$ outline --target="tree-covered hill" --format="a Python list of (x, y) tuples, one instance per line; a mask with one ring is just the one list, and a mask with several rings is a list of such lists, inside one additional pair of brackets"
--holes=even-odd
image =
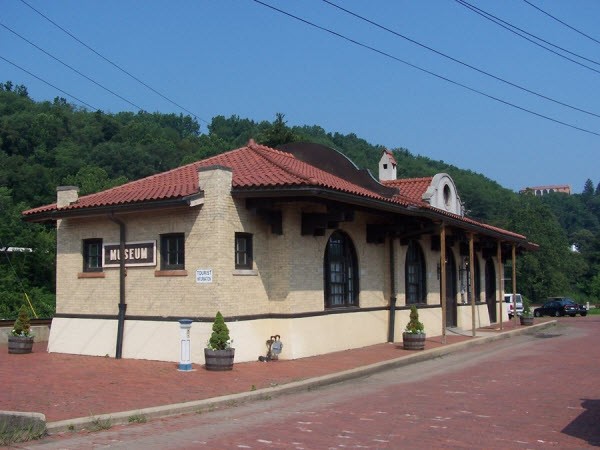
[[(6, 82), (0, 86), (0, 247), (32, 248), (33, 252), (0, 252), (0, 318), (14, 318), (26, 291), (40, 316), (51, 316), (54, 308), (54, 282), (55, 232), (52, 226), (26, 223), (19, 218), (23, 209), (54, 202), (58, 185), (78, 185), (82, 196), (245, 145), (250, 138), (273, 147), (293, 141), (308, 141), (332, 147), (346, 154), (358, 167), (370, 169), (375, 174), (383, 147), (371, 144), (352, 133), (346, 135), (327, 131), (317, 125), (288, 127), (282, 114), (276, 114), (273, 122), (234, 117), (215, 116), (205, 131), (191, 116), (143, 112), (110, 114), (78, 108), (60, 97), (50, 101), (37, 102), (29, 98), (26, 87)], [(404, 148), (392, 149), (397, 160), (399, 177), (420, 177), (446, 171), (453, 177), (470, 216), (480, 220), (526, 234), (532, 241), (540, 244), (540, 251), (520, 259), (518, 267), (519, 290), (534, 301), (546, 296), (571, 294), (581, 300), (600, 298), (600, 186), (594, 190), (592, 182), (586, 180), (583, 194), (571, 195), (556, 194), (538, 198), (516, 194), (482, 175), (421, 156), (416, 156)], [(576, 243), (580, 253), (570, 252), (569, 246)]]

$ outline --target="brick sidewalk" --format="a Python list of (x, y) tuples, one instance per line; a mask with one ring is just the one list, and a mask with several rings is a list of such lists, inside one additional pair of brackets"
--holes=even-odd
[[(52, 353), (46, 353), (47, 342), (35, 343), (33, 353), (24, 355), (8, 354), (7, 345), (0, 345), (0, 377), (3, 387), (0, 391), (0, 410), (36, 412), (45, 414), (48, 422), (84, 417), (212, 398), (224, 395), (245, 392), (320, 376), (388, 360), (395, 359), (414, 352), (402, 350), (401, 345), (388, 343), (312, 357), (290, 360), (236, 363), (232, 372), (207, 372), (201, 364), (194, 364), (192, 372), (181, 372), (177, 370), (177, 363), (143, 360), (121, 359)], [(427, 340), (426, 349), (442, 346), (442, 337), (438, 336)], [(446, 342), (450, 344), (470, 339), (465, 336), (448, 334)]]

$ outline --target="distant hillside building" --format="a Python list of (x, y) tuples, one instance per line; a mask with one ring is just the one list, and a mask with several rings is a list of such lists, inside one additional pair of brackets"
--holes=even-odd
[(568, 185), (547, 185), (545, 186), (536, 186), (523, 188), (519, 193), (531, 193), (537, 196), (542, 196), (551, 193), (556, 192), (560, 192), (565, 193), (569, 195), (571, 194), (571, 187)]

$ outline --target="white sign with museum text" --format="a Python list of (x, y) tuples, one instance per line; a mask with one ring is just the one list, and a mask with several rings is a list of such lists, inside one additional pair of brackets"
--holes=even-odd
[[(134, 266), (156, 266), (156, 241), (139, 241), (137, 242), (126, 242), (124, 254), (125, 265), (129, 267)], [(120, 267), (120, 243), (108, 243), (103, 245), (103, 267)]]

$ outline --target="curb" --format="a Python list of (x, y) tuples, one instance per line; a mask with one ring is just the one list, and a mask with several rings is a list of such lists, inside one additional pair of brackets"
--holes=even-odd
[(44, 414), (32, 412), (0, 411), (0, 434), (9, 434), (18, 433), (22, 431), (28, 435), (37, 436), (42, 436), (46, 431), (46, 418)]
[(270, 399), (274, 397), (308, 390), (371, 375), (383, 371), (401, 367), (450, 354), (471, 347), (524, 334), (533, 334), (539, 331), (557, 325), (557, 320), (546, 322), (509, 331), (497, 332), (488, 336), (478, 336), (470, 340), (418, 352), (414, 354), (376, 363), (322, 376), (262, 389), (200, 400), (100, 415), (91, 417), (84, 417), (46, 423), (47, 434), (52, 434), (69, 431), (92, 430), (102, 429), (103, 424), (105, 429), (110, 426), (132, 423), (136, 417), (143, 417), (147, 419), (153, 419), (188, 413), (197, 413), (211, 411), (217, 408), (235, 406), (245, 402)]

